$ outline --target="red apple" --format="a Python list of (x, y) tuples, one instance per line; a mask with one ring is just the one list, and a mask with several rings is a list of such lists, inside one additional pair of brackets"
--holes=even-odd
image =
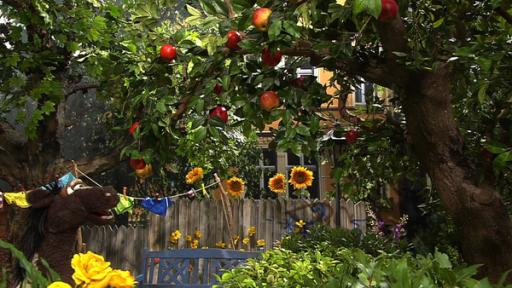
[(169, 44), (166, 44), (162, 46), (160, 50), (160, 57), (165, 60), (170, 62), (171, 61), (176, 57), (177, 51), (176, 53), (176, 49), (173, 45)]
[(396, 1), (394, 0), (381, 0), (381, 7), (382, 7), (380, 15), (378, 19), (384, 22), (388, 22), (392, 20), (397, 17), (398, 11), (398, 5)]
[(137, 170), (145, 168), (146, 164), (144, 160), (142, 159), (130, 159), (129, 164), (132, 169)]
[(274, 109), (275, 108), (280, 106), (280, 99), (278, 95), (275, 91), (266, 91), (260, 95), (260, 107), (266, 111), (270, 111)]
[(228, 112), (227, 108), (221, 105), (217, 105), (216, 107), (211, 110), (210, 109), (209, 117), (212, 118), (218, 117), (222, 122), (227, 123), (228, 121)]
[(357, 140), (359, 136), (359, 132), (357, 130), (353, 129), (352, 129), (348, 131), (347, 131), (345, 135), (346, 140), (348, 144), (354, 144)]
[(227, 47), (231, 50), (235, 50), (240, 48), (237, 44), (241, 41), (241, 37), (239, 32), (237, 31), (229, 31), (227, 34), (227, 38), (226, 47)]
[(266, 66), (273, 67), (280, 63), (280, 62), (282, 58), (282, 53), (279, 51), (275, 51), (273, 54), (268, 48), (264, 48), (262, 51), (261, 57), (263, 62)]
[(215, 94), (220, 95), (222, 93), (223, 87), (223, 86), (217, 83), (214, 88), (213, 90)]
[(132, 137), (135, 132), (140, 126), (140, 120), (136, 120), (138, 121), (134, 122), (128, 130), (130, 135), (132, 135)]
[(292, 80), (292, 85), (294, 85), (296, 87), (300, 88), (304, 88), (305, 84), (305, 77), (303, 76), (301, 76)]
[(269, 8), (258, 8), (256, 9), (255, 9), (252, 15), (252, 23), (255, 28), (259, 31), (264, 32), (268, 30), (268, 26), (271, 14), (272, 14), (272, 10)]

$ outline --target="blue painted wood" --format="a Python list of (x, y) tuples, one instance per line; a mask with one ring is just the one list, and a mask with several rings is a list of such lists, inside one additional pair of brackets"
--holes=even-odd
[(139, 287), (211, 287), (218, 282), (215, 275), (221, 275), (223, 271), (231, 269), (239, 265), (244, 262), (249, 258), (258, 258), (261, 252), (249, 252), (221, 249), (186, 249), (159, 251), (148, 251), (146, 248), (143, 253), (143, 263), (141, 269), (142, 273)]

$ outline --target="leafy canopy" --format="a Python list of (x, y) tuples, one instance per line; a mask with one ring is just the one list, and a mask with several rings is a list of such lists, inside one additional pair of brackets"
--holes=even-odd
[[(362, 77), (393, 90), (393, 79), (371, 73), (375, 67), (385, 66), (381, 41), (378, 36), (380, 0), (306, 0), (272, 1), (260, 0), (136, 1), (93, 1), (10, 0), (0, 3), (2, 17), (0, 47), (2, 64), (0, 70), (1, 112), (21, 108), (18, 119), (26, 124), (28, 136), (36, 137), (37, 126), (44, 117), (52, 114), (67, 95), (70, 86), (86, 75), (100, 82), (98, 92), (110, 106), (114, 116), (112, 123), (125, 138), (127, 128), (137, 119), (141, 119), (141, 127), (134, 135), (133, 142), (122, 151), (124, 155), (170, 164), (180, 157), (187, 157), (191, 163), (217, 169), (227, 169), (227, 158), (238, 147), (235, 137), (253, 138), (256, 130), (263, 130), (266, 124), (279, 120), (279, 126), (271, 131), (275, 140), (271, 146), (296, 153), (311, 153), (321, 148), (318, 140), (324, 133), (323, 126), (336, 120), (319, 110), (320, 105), (338, 97), (342, 98)], [(428, 0), (416, 1), (399, 0), (400, 14), (405, 23), (409, 53), (395, 52), (411, 71), (433, 71), (439, 63), (452, 62), (454, 105), (462, 132), (468, 143), (467, 156), (493, 166), (497, 180), (505, 188), (510, 183), (512, 154), (510, 147), (512, 113), (510, 109), (512, 87), (508, 78), (512, 60), (510, 49), (511, 25), (502, 14), (510, 12), (510, 2), (505, 0), (481, 1), (456, 0), (440, 3)], [(395, 91), (391, 108), (376, 97), (369, 95), (365, 112), (370, 115), (392, 114), (394, 121), (383, 121), (382, 117), (369, 117), (357, 125), (362, 127), (364, 141), (347, 148), (336, 172), (336, 177), (355, 176), (367, 182), (357, 184), (370, 192), (375, 183), (403, 175), (417, 165), (413, 155), (403, 156), (408, 149), (404, 136), (405, 121), (400, 109), (401, 91)], [(292, 85), (296, 69), (307, 65), (321, 67), (333, 72), (330, 82), (324, 86), (309, 78), (303, 88)], [(269, 32), (258, 32), (251, 24), (251, 14), (256, 6), (272, 8)], [(263, 47), (284, 52), (287, 64), (279, 69), (262, 66), (260, 55)], [(266, 90), (278, 91), (282, 107), (268, 112), (259, 107), (259, 95)], [(232, 29), (241, 32), (243, 39), (237, 52), (225, 48), (225, 34)], [(208, 111), (219, 104), (229, 107), (229, 120), (227, 124), (208, 117)], [(159, 48), (169, 42), (178, 50), (176, 59), (169, 63), (159, 58)], [(492, 154), (489, 161), (479, 155), (483, 146)], [(35, 103), (35, 109), (27, 116), (27, 103)], [(214, 93), (216, 83), (224, 88), (220, 96)], [(326, 88), (334, 89), (333, 96), (327, 95)]]

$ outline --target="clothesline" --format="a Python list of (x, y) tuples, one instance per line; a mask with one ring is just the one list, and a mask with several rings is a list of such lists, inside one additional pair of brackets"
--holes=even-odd
[[(195, 195), (195, 193), (203, 190), (204, 189), (220, 184), (220, 182), (215, 182), (199, 189), (192, 189), (187, 192), (179, 194), (166, 197), (162, 197), (165, 198), (171, 198), (169, 199), (177, 198), (183, 196), (190, 196)], [(91, 178), (90, 177), (75, 166), (74, 169), (75, 170), (83, 176), (99, 187), (103, 186)], [(148, 197), (139, 197), (127, 196), (135, 200), (144, 200)]]
[[(183, 196), (190, 196), (195, 195), (196, 192), (202, 191), (202, 189), (205, 189), (221, 183), (219, 182), (215, 182), (208, 185), (203, 188), (199, 189), (192, 189), (187, 192), (175, 195), (164, 197), (161, 198), (172, 198), (170, 199), (177, 198)], [(129, 197), (136, 200), (144, 200), (147, 198), (142, 197), (138, 197), (128, 196)]]

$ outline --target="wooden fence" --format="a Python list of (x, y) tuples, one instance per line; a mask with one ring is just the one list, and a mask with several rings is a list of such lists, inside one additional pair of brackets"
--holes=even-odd
[[(185, 235), (193, 235), (196, 229), (200, 230), (202, 234), (199, 243), (199, 248), (206, 247), (214, 247), (220, 241), (229, 243), (230, 239), (221, 203), (214, 200), (199, 200), (177, 199), (169, 209), (166, 216), (161, 216), (150, 214), (147, 225), (113, 226), (103, 226), (83, 227), (83, 240), (88, 249), (104, 256), (111, 262), (114, 267), (137, 272), (139, 268), (141, 255), (144, 248), (152, 250), (161, 250), (169, 248), (169, 236), (173, 231), (178, 230), (183, 234), (178, 246), (182, 248), (185, 244)], [(256, 227), (256, 234), (252, 242), (258, 239), (265, 239), (265, 249), (268, 249), (286, 233), (286, 229), (289, 220), (292, 215), (307, 222), (312, 220), (315, 216), (311, 208), (311, 201), (295, 199), (257, 200), (246, 199), (242, 200), (231, 200), (232, 220), (232, 234), (240, 237), (238, 248), (243, 248), (240, 240), (247, 235), (248, 228), (252, 226)], [(353, 203), (349, 201), (341, 200), (341, 212), (340, 218), (341, 226), (350, 229), (356, 227), (364, 231), (366, 230), (366, 207), (364, 203)], [(334, 201), (326, 205), (332, 207), (332, 213), (327, 213), (327, 220), (323, 223), (335, 228)]]

